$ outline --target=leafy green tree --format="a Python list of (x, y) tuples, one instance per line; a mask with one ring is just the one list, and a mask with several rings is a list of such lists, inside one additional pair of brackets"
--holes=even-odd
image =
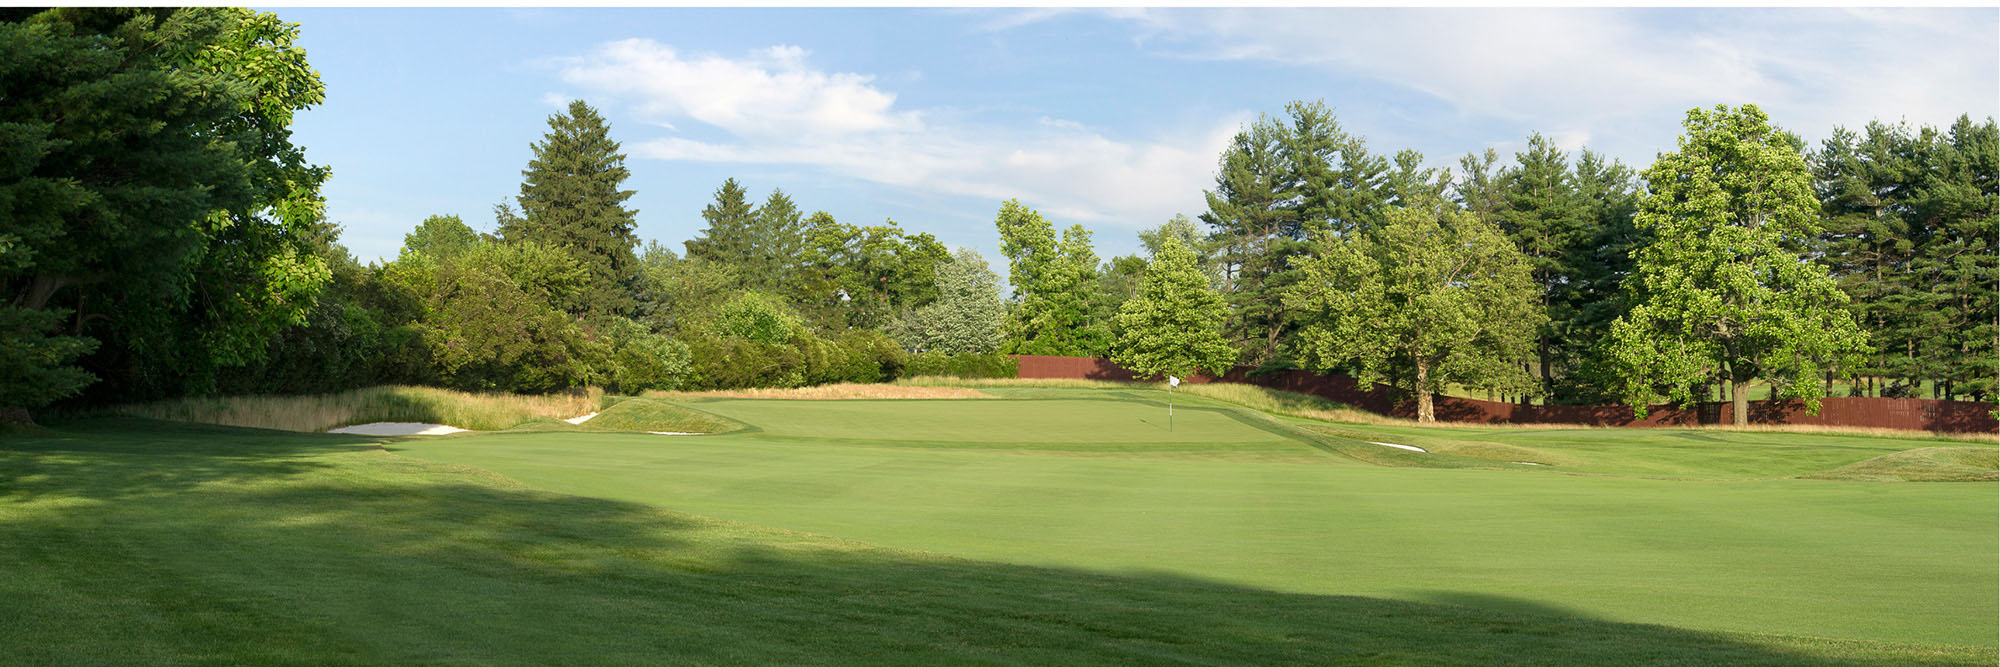
[(1178, 241), (1195, 253), (1202, 272), (1210, 279), (1210, 284), (1220, 290), (1224, 285), (1218, 254), (1220, 244), (1208, 237), (1193, 220), (1184, 215), (1178, 214), (1158, 227), (1141, 230), (1138, 235), (1148, 257), (1156, 256), (1170, 238)]
[(905, 348), (915, 352), (937, 352), (950, 355), (992, 353), (999, 349), (1006, 310), (998, 289), (998, 277), (992, 272), (984, 258), (971, 249), (959, 249), (951, 260), (937, 264), (935, 281), (938, 297), (933, 303), (908, 311), (895, 325)]
[(610, 390), (634, 395), (647, 390), (677, 390), (690, 382), (693, 372), (688, 346), (676, 339), (655, 333), (643, 325), (625, 318), (610, 318), (599, 332), (611, 347), (610, 364), (602, 375)]
[(1014, 297), (1003, 332), (1003, 351), (1012, 354), (1075, 356), (1097, 356), (1107, 352), (1109, 333), (1105, 323), (1093, 320), (1093, 306), (1098, 300), (1097, 258), (1091, 248), (1089, 232), (1076, 224), (1065, 230), (1058, 241), (1051, 224), (1039, 213), (1013, 200), (1004, 202), (996, 220), (1003, 252), (1009, 258)]
[(568, 251), (531, 241), (483, 244), (460, 256), (441, 259), (416, 252), (385, 266), (382, 280), (408, 295), (416, 306), (414, 328), (422, 338), (434, 380), (444, 386), (466, 390), (540, 392), (585, 385), (595, 381), (609, 351), (603, 344), (590, 340), (562, 306), (573, 303), (591, 280), (591, 273)]
[(1452, 383), (1477, 388), (1519, 390), (1533, 385), (1521, 365), (1541, 320), (1529, 262), (1495, 226), (1439, 199), (1421, 205), (1393, 207), (1375, 231), (1358, 234), (1319, 234), (1317, 253), (1298, 262), (1304, 276), (1286, 295), (1288, 303), (1303, 314), (1298, 344), (1301, 361), (1309, 368), (1324, 372), (1351, 368), (1362, 382), (1388, 382), (1415, 394), (1419, 421), (1435, 421), (1432, 396)]
[(1637, 273), (1627, 284), (1634, 306), (1611, 326), (1612, 360), (1623, 382), (1622, 398), (1640, 414), (1660, 392), (1683, 404), (1697, 400), (1693, 389), (1719, 377), (1731, 383), (1735, 424), (1748, 423), (1748, 383), (1761, 377), (1777, 387), (1781, 396), (1806, 399), (1809, 410), (1817, 412), (1824, 372), (1848, 372), (1868, 346), (1847, 308), (1848, 297), (1799, 243), (1818, 234), (1819, 206), (1813, 195), (1810, 175), (1793, 139), (1771, 126), (1766, 115), (1753, 104), (1734, 109), (1690, 110), (1677, 152), (1664, 153), (1645, 174), (1651, 190), (1642, 201), (1634, 223), (1655, 238), (1635, 255)]
[(1114, 362), (1143, 376), (1183, 376), (1200, 369), (1219, 376), (1232, 368), (1238, 354), (1220, 334), (1228, 312), (1222, 296), (1210, 286), (1197, 255), (1178, 238), (1167, 237), (1147, 265), (1139, 291), (1122, 305), (1116, 319), (1117, 340), (1111, 357)]
[[(111, 380), (93, 389), (99, 400), (154, 397), (169, 392), (214, 390), (217, 369), (254, 362), (274, 333), (300, 322), (329, 275), (303, 239), (322, 214), (319, 188), (328, 171), (307, 162), (288, 131), (295, 112), (321, 102), (325, 90), (294, 42), (298, 28), (269, 14), (229, 8), (55, 9), (0, 13), (0, 78), (0, 217), (0, 288), (10, 295), (6, 313), (4, 331), (33, 375), (51, 383), (28, 395), (14, 394), (0, 410), (25, 420), (25, 408), (80, 391), (95, 377)], [(100, 342), (78, 362), (83, 372), (64, 371), (87, 345), (72, 337)], [(47, 333), (62, 318), (73, 335), (50, 337)]]
[(521, 208), (521, 218), (503, 222), (498, 235), (509, 241), (532, 241), (569, 252), (588, 273), (588, 287), (575, 313), (596, 316), (625, 314), (632, 309), (636, 267), (635, 211), (623, 205), (635, 192), (619, 189), (630, 175), (618, 142), (610, 137), (608, 124), (597, 111), (579, 99), (570, 103), (565, 113), (552, 114), (548, 119), (549, 131), (532, 146), (533, 153), (517, 199)]
[(936, 267), (951, 257), (943, 245), (928, 233), (909, 234), (891, 220), (882, 225), (858, 226), (844, 224), (821, 212), (812, 216), (798, 275), (792, 285), (794, 300), (826, 327), (875, 329), (886, 325), (904, 310), (928, 304), (937, 299)]
[(483, 241), (480, 235), (455, 215), (434, 215), (427, 218), (413, 231), (405, 236), (402, 253), (420, 252), (441, 258), (457, 256), (469, 251)]

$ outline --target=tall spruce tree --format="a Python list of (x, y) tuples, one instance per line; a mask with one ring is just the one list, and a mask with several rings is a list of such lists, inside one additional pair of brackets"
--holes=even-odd
[(774, 189), (764, 204), (757, 209), (750, 230), (751, 255), (745, 261), (745, 276), (752, 276), (761, 290), (778, 291), (791, 283), (797, 270), (804, 244), (805, 227), (801, 212), (790, 198), (783, 191)]
[(1846, 309), (1848, 298), (1802, 243), (1818, 233), (1819, 207), (1795, 139), (1772, 126), (1757, 106), (1690, 110), (1677, 152), (1664, 153), (1646, 173), (1650, 189), (1634, 222), (1655, 237), (1635, 254), (1637, 275), (1626, 283), (1635, 305), (1611, 327), (1610, 354), (1622, 380), (1623, 399), (1641, 415), (1661, 392), (1676, 402), (1693, 403), (1696, 389), (1719, 377), (1731, 384), (1734, 423), (1747, 425), (1749, 382), (1762, 379), (1777, 387), (1781, 396), (1805, 399), (1809, 410), (1817, 412), (1825, 372), (1850, 372), (1867, 348), (1865, 336)]
[(1586, 149), (1579, 152), (1575, 165), (1575, 187), (1587, 230), (1582, 251), (1575, 256), (1572, 293), (1575, 300), (1569, 322), (1562, 325), (1562, 346), (1576, 366), (1558, 378), (1553, 400), (1567, 403), (1596, 404), (1617, 400), (1618, 381), (1604, 355), (1603, 341), (1608, 337), (1610, 324), (1625, 313), (1630, 304), (1625, 300), (1624, 281), (1634, 273), (1633, 251), (1649, 242), (1651, 236), (1634, 225), (1641, 187), (1632, 168)]
[(1577, 195), (1567, 155), (1538, 132), (1529, 138), (1529, 150), (1516, 154), (1516, 164), (1501, 171), (1499, 181), (1505, 204), (1497, 216), (1501, 228), (1529, 259), (1532, 274), (1538, 286), (1540, 304), (1547, 317), (1537, 336), (1536, 352), (1542, 396), (1553, 396), (1558, 368), (1569, 364), (1564, 346), (1570, 335), (1566, 328), (1578, 309), (1577, 278), (1589, 238), (1585, 211)]
[(1225, 335), (1244, 352), (1246, 362), (1257, 366), (1279, 361), (1296, 326), (1292, 322), (1281, 294), (1299, 275), (1292, 267), (1293, 258), (1309, 252), (1308, 235), (1322, 231), (1346, 234), (1373, 226), (1389, 198), (1390, 161), (1369, 153), (1364, 140), (1346, 133), (1324, 103), (1300, 101), (1286, 105), (1287, 122), (1266, 115), (1236, 135), (1220, 159), (1215, 189), (1205, 193), (1209, 210), (1201, 216), (1219, 246), (1225, 294), (1232, 310)]
[(748, 260), (756, 250), (757, 213), (748, 202), (746, 190), (732, 178), (728, 178), (715, 192), (712, 202), (700, 213), (707, 226), (695, 238), (685, 242), (686, 256), (740, 268), (747, 268)]
[(503, 222), (498, 234), (507, 241), (532, 241), (564, 250), (584, 268), (588, 277), (581, 299), (583, 311), (574, 314), (593, 316), (629, 314), (633, 306), (637, 277), (635, 211), (623, 205), (635, 192), (619, 188), (629, 176), (619, 142), (611, 139), (608, 125), (597, 111), (581, 100), (572, 101), (565, 112), (549, 116), (549, 131), (532, 146), (533, 154), (518, 195), (521, 217)]

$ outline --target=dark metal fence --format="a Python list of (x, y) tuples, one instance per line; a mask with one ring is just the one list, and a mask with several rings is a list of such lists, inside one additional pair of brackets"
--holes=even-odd
[[(1785, 424), (1880, 428), (1968, 433), (2000, 433), (2000, 422), (1993, 417), (1994, 405), (1979, 402), (1905, 398), (1840, 397), (1823, 399), (1819, 415), (1807, 414), (1803, 400), (1751, 401), (1748, 421), (1753, 424)], [(1488, 423), (1550, 423), (1634, 427), (1730, 423), (1734, 408), (1729, 402), (1703, 402), (1689, 409), (1674, 405), (1653, 405), (1643, 420), (1625, 405), (1532, 405), (1438, 396), (1433, 409), (1441, 421)], [(1252, 376), (1241, 366), (1220, 379), (1313, 395), (1381, 414), (1409, 418), (1415, 415), (1415, 401), (1405, 393), (1382, 384), (1363, 388), (1351, 377), (1318, 375), (1298, 370)], [(1020, 378), (1089, 379), (1128, 381), (1137, 379), (1132, 372), (1100, 358), (1017, 355)], [(1183, 382), (1200, 383), (1218, 381), (1211, 376), (1184, 377)]]

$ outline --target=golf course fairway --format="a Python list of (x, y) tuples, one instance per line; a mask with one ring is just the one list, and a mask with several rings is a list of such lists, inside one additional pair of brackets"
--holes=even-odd
[[(75, 661), (59, 642), (98, 631), (106, 661), (285, 661), (323, 654), (372, 661), (933, 663), (1174, 662), (1603, 663), (1992, 663), (2000, 588), (1994, 483), (1857, 481), (1801, 478), (1909, 450), (1971, 442), (1801, 433), (1594, 429), (1456, 429), (1314, 423), (1181, 396), (1169, 432), (1160, 391), (991, 388), (991, 398), (952, 400), (679, 400), (675, 403), (743, 426), (729, 434), (685, 436), (555, 429), (407, 438), (318, 435), (108, 419), (62, 425), (0, 445), (0, 572), (0, 615), (23, 621), (0, 629), (0, 642), (30, 663)], [(1428, 454), (1383, 447), (1375, 442), (1422, 445)]]

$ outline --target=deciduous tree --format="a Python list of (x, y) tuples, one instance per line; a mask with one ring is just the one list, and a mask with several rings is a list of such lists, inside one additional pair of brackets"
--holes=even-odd
[(1142, 376), (1184, 376), (1201, 369), (1218, 376), (1232, 369), (1238, 354), (1220, 334), (1228, 312), (1225, 303), (1202, 270), (1197, 255), (1178, 238), (1166, 237), (1146, 266), (1138, 292), (1121, 307), (1114, 324), (1117, 336), (1111, 360)]
[(1438, 198), (1420, 205), (1392, 207), (1378, 228), (1368, 233), (1318, 235), (1316, 253), (1298, 262), (1303, 276), (1286, 294), (1287, 304), (1301, 312), (1302, 324), (1297, 345), (1303, 365), (1323, 372), (1351, 368), (1362, 382), (1388, 382), (1415, 394), (1419, 421), (1435, 421), (1432, 396), (1451, 384), (1518, 391), (1533, 384), (1521, 365), (1542, 318), (1528, 261), (1496, 227)]
[(1780, 132), (1755, 105), (1690, 110), (1677, 152), (1665, 153), (1645, 172), (1650, 191), (1642, 201), (1634, 223), (1654, 238), (1635, 254), (1637, 274), (1626, 282), (1635, 306), (1611, 326), (1612, 360), (1622, 380), (1622, 398), (1639, 413), (1661, 392), (1676, 402), (1693, 403), (1695, 388), (1720, 377), (1731, 384), (1734, 423), (1747, 424), (1749, 382), (1767, 379), (1782, 396), (1805, 399), (1809, 410), (1817, 412), (1825, 372), (1849, 373), (1868, 346), (1847, 308), (1848, 300), (1822, 265), (1800, 245), (1819, 233), (1819, 210), (1807, 168), (1794, 139)]

